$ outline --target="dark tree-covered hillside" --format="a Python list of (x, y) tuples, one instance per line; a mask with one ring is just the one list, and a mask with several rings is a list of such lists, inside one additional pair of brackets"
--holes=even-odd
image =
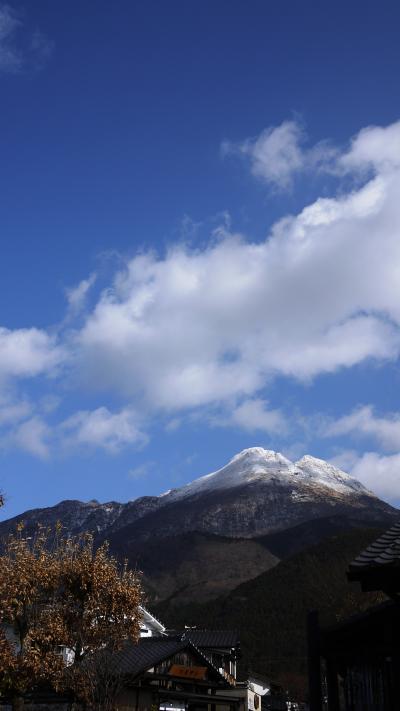
[(305, 624), (307, 612), (313, 609), (319, 609), (322, 624), (328, 625), (379, 602), (382, 598), (377, 595), (361, 593), (357, 585), (347, 582), (346, 569), (353, 558), (382, 532), (375, 529), (353, 531), (335, 536), (281, 562), (276, 567), (241, 585), (227, 595), (205, 604), (195, 604), (174, 606), (167, 603), (158, 605), (156, 612), (169, 626), (178, 628), (186, 625), (208, 626), (216, 628), (236, 628), (240, 630), (243, 656), (241, 664), (241, 674), (250, 669), (277, 679), (289, 674), (306, 676), (306, 639)]

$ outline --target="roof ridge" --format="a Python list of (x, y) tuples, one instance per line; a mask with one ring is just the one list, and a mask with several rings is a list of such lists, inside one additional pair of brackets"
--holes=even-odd
[(224, 674), (221, 673), (219, 668), (217, 668), (211, 660), (194, 644), (189, 640), (188, 641), (189, 646), (193, 647), (196, 651), (218, 674), (220, 676), (232, 686), (236, 685), (231, 680), (232, 677), (229, 675), (224, 673)]

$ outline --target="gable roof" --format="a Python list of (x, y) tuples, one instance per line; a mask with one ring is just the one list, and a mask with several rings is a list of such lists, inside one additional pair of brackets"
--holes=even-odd
[(127, 674), (135, 676), (151, 668), (166, 659), (182, 650), (186, 645), (176, 638), (164, 637), (150, 638), (140, 638), (137, 643), (129, 642), (125, 643), (122, 649), (115, 653), (113, 660), (114, 665), (120, 674)]
[(184, 650), (189, 650), (198, 658), (202, 665), (207, 667), (211, 674), (217, 682), (224, 686), (233, 686), (232, 681), (219, 671), (203, 653), (189, 640), (180, 636), (174, 637), (157, 637), (141, 638), (137, 643), (127, 642), (122, 649), (114, 654), (112, 663), (116, 673), (129, 676), (134, 678), (145, 672), (176, 654)]

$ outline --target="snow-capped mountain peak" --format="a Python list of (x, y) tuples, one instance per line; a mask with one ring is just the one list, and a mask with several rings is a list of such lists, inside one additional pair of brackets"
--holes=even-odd
[(360, 481), (352, 477), (328, 462), (310, 455), (305, 455), (295, 463), (296, 469), (301, 471), (302, 476), (322, 485), (341, 491), (349, 490), (356, 492), (371, 493), (363, 485)]
[(162, 495), (166, 503), (183, 499), (222, 489), (231, 489), (254, 483), (293, 486), (301, 484), (305, 486), (326, 487), (342, 495), (359, 493), (370, 494), (360, 482), (323, 460), (307, 455), (295, 463), (292, 462), (281, 453), (259, 447), (253, 447), (244, 450), (235, 455), (228, 464), (216, 471), (201, 477), (182, 487), (171, 491)]
[(183, 533), (195, 531), (227, 537), (251, 538), (291, 528), (313, 520), (333, 518), (348, 522), (350, 527), (359, 524), (385, 525), (398, 518), (398, 512), (365, 489), (362, 484), (329, 463), (311, 456), (306, 456), (294, 463), (280, 453), (254, 446), (238, 453), (223, 467), (180, 488), (166, 492), (160, 496), (145, 496), (124, 504), (113, 502), (101, 504), (93, 502), (65, 501), (52, 508), (31, 511), (0, 525), (2, 537), (14, 529), (19, 520), (23, 520), (29, 531), (34, 531), (39, 522), (47, 527), (61, 520), (68, 535), (75, 535), (87, 530), (92, 531), (99, 541), (106, 539), (116, 542), (119, 554), (127, 539), (134, 541), (177, 536)]
[(288, 459), (281, 454), (272, 450), (268, 450), (261, 447), (254, 447), (245, 449), (233, 456), (228, 465), (235, 463), (240, 463), (257, 465), (266, 467), (267, 463), (272, 466), (287, 466), (292, 464)]

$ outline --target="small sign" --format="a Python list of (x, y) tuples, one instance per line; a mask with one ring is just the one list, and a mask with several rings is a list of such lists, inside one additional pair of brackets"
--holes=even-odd
[(191, 666), (187, 666), (183, 665), (173, 664), (170, 668), (168, 674), (174, 676), (185, 678), (189, 678), (202, 680), (206, 679), (207, 667)]

